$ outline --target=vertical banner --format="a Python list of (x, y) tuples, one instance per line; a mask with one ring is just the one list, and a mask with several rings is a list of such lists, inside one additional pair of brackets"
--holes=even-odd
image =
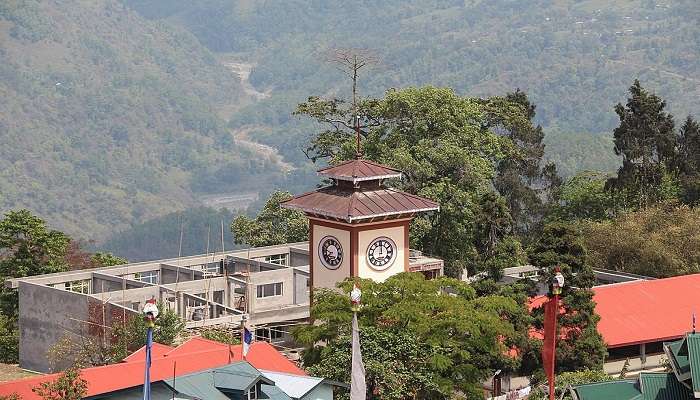
[(545, 303), (544, 308), (544, 340), (542, 352), (543, 367), (549, 383), (549, 398), (550, 400), (554, 399), (555, 381), (556, 335), (556, 327), (558, 310), (559, 310), (558, 304), (559, 296), (555, 294), (550, 300)]
[(351, 381), (350, 400), (366, 400), (366, 392), (365, 367), (362, 358), (360, 345), (359, 330), (356, 313), (353, 313), (352, 330), (352, 340)]

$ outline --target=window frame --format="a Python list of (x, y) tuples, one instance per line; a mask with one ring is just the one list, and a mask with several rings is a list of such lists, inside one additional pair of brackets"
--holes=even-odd
[[(260, 299), (265, 298), (275, 297), (279, 297), (284, 295), (284, 287), (283, 282), (272, 282), (274, 283), (269, 283), (256, 285), (256, 298)], [(267, 289), (272, 288), (272, 294), (267, 294)]]

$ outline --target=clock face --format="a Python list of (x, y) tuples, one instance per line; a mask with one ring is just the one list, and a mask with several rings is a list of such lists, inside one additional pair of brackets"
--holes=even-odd
[(318, 251), (321, 262), (326, 268), (334, 270), (338, 268), (342, 262), (343, 254), (342, 247), (338, 239), (332, 236), (324, 236), (319, 243)]
[(372, 241), (368, 247), (367, 252), (367, 258), (371, 267), (376, 270), (384, 270), (390, 267), (396, 257), (397, 247), (392, 239), (385, 237), (380, 237)]

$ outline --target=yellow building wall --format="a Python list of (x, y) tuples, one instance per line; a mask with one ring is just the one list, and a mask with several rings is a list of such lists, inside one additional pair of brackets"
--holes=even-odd
[[(335, 288), (335, 284), (350, 276), (350, 232), (346, 230), (342, 230), (314, 224), (313, 227), (313, 239), (314, 241), (312, 258), (313, 256), (313, 287)], [(343, 253), (342, 260), (339, 267), (334, 270), (329, 269), (323, 265), (320, 259), (319, 252), (320, 244), (325, 236), (334, 236), (338, 241), (342, 247)]]
[[(391, 276), (404, 271), (405, 265), (404, 263), (407, 256), (405, 249), (406, 245), (404, 239), (406, 226), (398, 226), (389, 228), (377, 229), (359, 232), (358, 243), (358, 277), (372, 279), (378, 282), (382, 282)], [(390, 267), (382, 271), (378, 271), (372, 268), (367, 258), (367, 250), (371, 242), (375, 239), (380, 237), (387, 237), (393, 240), (397, 247), (397, 251), (393, 262)]]

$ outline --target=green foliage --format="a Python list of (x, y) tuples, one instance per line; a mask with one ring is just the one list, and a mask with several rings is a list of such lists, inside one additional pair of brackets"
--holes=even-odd
[(629, 89), (631, 95), (625, 106), (618, 103), (615, 110), (620, 120), (620, 126), (614, 130), (615, 144), (615, 154), (622, 156), (622, 165), (618, 171), (617, 177), (610, 179), (609, 186), (625, 193), (629, 203), (636, 207), (644, 207), (669, 198), (675, 194), (668, 187), (668, 182), (675, 156), (677, 138), (674, 129), (673, 117), (664, 110), (666, 104), (662, 99), (642, 88), (638, 79)]
[(125, 258), (116, 256), (111, 253), (97, 252), (91, 256), (91, 261), (96, 265), (104, 267), (107, 266), (112, 266), (116, 265), (127, 264), (128, 260)]
[(0, 400), (21, 400), (21, 396), (15, 393), (5, 396), (3, 395), (0, 395)]
[(587, 220), (598, 221), (607, 220), (616, 214), (620, 202), (618, 192), (606, 190), (605, 186), (608, 176), (599, 172), (589, 171), (584, 171), (570, 178), (560, 189), (558, 195), (558, 203), (552, 209), (549, 216), (550, 219), (559, 219), (565, 221)]
[(235, 335), (241, 333), (233, 329), (222, 327), (210, 327), (212, 328), (207, 328), (201, 331), (200, 334), (203, 338), (227, 344), (240, 344), (240, 339)]
[(261, 210), (254, 219), (241, 214), (232, 220), (230, 229), (234, 237), (235, 243), (256, 247), (303, 241), (308, 240), (308, 220), (302, 212), (288, 209), (281, 207), (281, 203), (293, 198), (289, 192), (276, 191), (272, 193)]
[[(556, 398), (562, 400), (572, 400), (568, 388), (572, 386), (598, 382), (605, 382), (615, 380), (602, 370), (596, 369), (585, 369), (580, 371), (570, 372), (564, 372), (556, 376), (555, 383), (556, 381), (555, 388)], [(546, 394), (540, 390), (536, 390), (528, 397), (533, 400), (543, 400), (547, 399)]]
[(45, 400), (81, 400), (87, 393), (88, 382), (81, 377), (80, 369), (72, 368), (63, 372), (56, 380), (49, 382), (43, 382), (38, 386), (31, 390)]
[(19, 345), (19, 331), (17, 326), (15, 320), (8, 317), (0, 313), (0, 362), (12, 364), (18, 363)]
[[(552, 281), (554, 267), (559, 266), (565, 278), (565, 286), (560, 297), (564, 312), (559, 318), (558, 329), (566, 335), (557, 342), (556, 366), (558, 371), (575, 371), (587, 368), (601, 368), (607, 350), (597, 329), (597, 324), (600, 318), (595, 312), (595, 305), (591, 288), (594, 283), (594, 277), (582, 236), (575, 227), (567, 223), (555, 222), (546, 225), (540, 237), (528, 252), (532, 264), (544, 269), (543, 281), (548, 283)], [(536, 326), (542, 326), (542, 308), (537, 308), (534, 314), (537, 319)], [(538, 360), (530, 360), (534, 365)]]
[[(185, 321), (174, 311), (164, 306), (162, 302), (158, 302), (159, 315), (156, 321), (153, 330), (153, 341), (167, 345), (173, 344), (175, 340), (185, 329)], [(114, 346), (120, 346), (125, 347), (131, 351), (138, 349), (146, 344), (146, 336), (147, 328), (146, 323), (140, 315), (129, 317), (125, 324), (117, 324), (114, 328), (113, 336), (119, 342)]]
[(4, 93), (0, 107), (0, 210), (22, 207), (29, 208), (66, 232), (98, 241), (137, 222), (197, 204), (193, 191), (233, 192), (253, 181), (262, 189), (280, 176), (277, 163), (236, 142), (219, 112), (235, 108), (244, 98), (238, 79), (189, 33), (170, 24), (148, 21), (116, 0), (49, 2), (38, 0), (2, 1), (0, 8), (0, 57), (0, 92)]
[[(255, 64), (250, 80), (260, 90), (270, 89), (272, 96), (242, 110), (232, 119), (234, 123), (258, 126), (266, 143), (297, 156), (297, 162), (305, 161), (295, 148), (317, 127), (289, 118), (289, 112), (299, 100), (311, 93), (349, 93), (350, 83), (339, 79), (337, 71), (318, 52), (329, 47), (377, 48), (384, 63), (361, 78), (360, 91), (363, 95), (378, 96), (388, 88), (430, 84), (453, 87), (460, 94), (490, 97), (518, 87), (525, 89), (538, 108), (537, 123), (542, 124), (548, 137), (551, 128), (568, 133), (552, 147), (562, 151), (547, 152), (548, 160), (562, 160), (556, 166), (564, 176), (572, 176), (578, 171), (606, 166), (603, 172), (618, 168), (613, 154), (602, 148), (607, 142), (587, 141), (588, 135), (612, 131), (617, 118), (609, 106), (616, 103), (632, 77), (636, 76), (667, 98), (677, 114), (684, 115), (700, 108), (695, 77), (700, 76), (700, 61), (694, 56), (700, 31), (696, 0), (682, 0), (666, 3), (664, 7), (644, 7), (636, 0), (615, 1), (601, 8), (599, 2), (568, 0), (517, 2), (508, 0), (468, 1), (385, 0), (378, 4), (329, 0), (322, 2), (234, 2), (207, 0), (182, 4), (163, 1), (123, 0), (137, 11), (151, 18), (177, 22), (192, 32), (212, 51), (232, 52)], [(572, 135), (587, 137), (571, 145)]]
[(604, 268), (655, 277), (666, 277), (700, 272), (700, 234), (697, 229), (700, 224), (700, 209), (670, 203), (647, 208), (639, 211), (624, 213), (611, 220), (584, 224), (583, 228), (585, 245), (589, 251), (591, 264), (595, 268)]
[(64, 233), (47, 228), (45, 221), (33, 215), (28, 210), (8, 211), (0, 221), (0, 277), (20, 277), (64, 271), (68, 269), (65, 259), (66, 250), (70, 240)]
[[(505, 350), (523, 338), (526, 332), (518, 330), (514, 322), (526, 317), (524, 307), (508, 297), (497, 295), (477, 297), (473, 288), (461, 281), (447, 278), (426, 281), (420, 273), (400, 273), (379, 284), (367, 279), (360, 282), (362, 290), (362, 307), (358, 314), (370, 398), (419, 399), (445, 398), (460, 391), (476, 399), (480, 394), (479, 383), (497, 368), (512, 371), (518, 368), (518, 360), (507, 356)], [(293, 331), (295, 338), (307, 346), (304, 356), (304, 364), (316, 373), (343, 381), (349, 381), (350, 363), (348, 348), (352, 314), (348, 294), (353, 283), (348, 280), (340, 285), (345, 294), (327, 290), (315, 291), (312, 313), (315, 324), (301, 327)]]
[(700, 198), (700, 124), (689, 116), (680, 129), (678, 142), (678, 163), (680, 179), (680, 184), (682, 188), (682, 199), (687, 204), (697, 205)]
[[(133, 262), (176, 257), (180, 254), (184, 256), (202, 254), (208, 251), (221, 251), (221, 222), (227, 223), (235, 216), (232, 212), (225, 209), (217, 210), (206, 207), (197, 207), (167, 214), (135, 225), (130, 228), (113, 234), (99, 247), (106, 250), (127, 258)], [(228, 229), (225, 229), (224, 235), (225, 249), (233, 249), (233, 237)], [(180, 250), (180, 233), (182, 229), (182, 247)]]

